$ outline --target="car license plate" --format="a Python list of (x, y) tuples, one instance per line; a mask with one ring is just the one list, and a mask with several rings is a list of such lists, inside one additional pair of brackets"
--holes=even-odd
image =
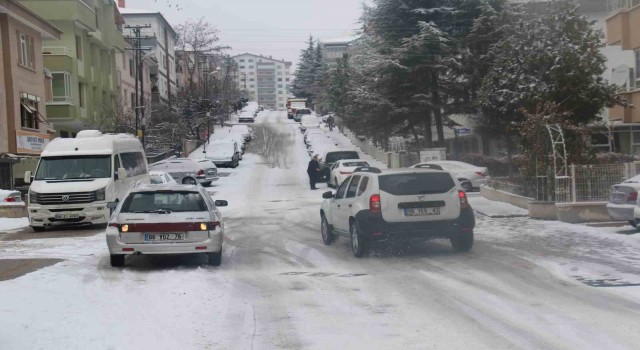
[(431, 208), (405, 208), (404, 211), (404, 215), (407, 216), (414, 216), (435, 215), (440, 215), (440, 208), (438, 207), (435, 207)]
[(145, 233), (144, 236), (144, 240), (150, 242), (176, 241), (184, 241), (186, 238), (184, 233), (157, 233), (153, 234), (149, 233)]
[(55, 214), (55, 219), (76, 219), (80, 217), (80, 214), (64, 214), (58, 213), (60, 214)]

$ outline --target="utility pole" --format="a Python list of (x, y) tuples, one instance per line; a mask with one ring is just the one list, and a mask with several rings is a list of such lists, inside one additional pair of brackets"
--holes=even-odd
[(142, 52), (148, 50), (148, 48), (143, 48), (141, 44), (142, 39), (151, 39), (156, 37), (154, 36), (141, 36), (141, 29), (151, 28), (151, 25), (147, 24), (145, 25), (126, 25), (125, 28), (132, 30), (134, 36), (126, 36), (127, 39), (133, 40), (134, 48), (126, 48), (126, 50), (134, 51), (135, 77), (135, 117), (136, 137), (142, 140), (143, 149), (145, 149), (145, 141), (144, 134), (145, 130), (144, 121), (145, 102), (144, 95), (144, 85), (143, 62)]

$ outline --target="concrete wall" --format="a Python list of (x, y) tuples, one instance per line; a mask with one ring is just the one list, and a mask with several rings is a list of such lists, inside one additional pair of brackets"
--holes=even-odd
[(557, 203), (556, 206), (558, 210), (558, 220), (569, 223), (598, 222), (604, 222), (613, 220), (610, 217), (606, 208), (606, 202), (595, 202), (591, 203)]
[(23, 204), (19, 204), (17, 205), (4, 205), (0, 206), (0, 217), (11, 218), (17, 218), (26, 217), (28, 216), (27, 207), (27, 206)]
[(558, 220), (558, 209), (554, 202), (530, 201), (528, 211), (529, 217), (533, 219), (550, 220)]
[(526, 197), (513, 194), (503, 191), (484, 186), (485, 187), (481, 187), (481, 195), (486, 198), (491, 200), (503, 202), (508, 203), (521, 208), (525, 209), (529, 209), (529, 202), (533, 201), (533, 198)]

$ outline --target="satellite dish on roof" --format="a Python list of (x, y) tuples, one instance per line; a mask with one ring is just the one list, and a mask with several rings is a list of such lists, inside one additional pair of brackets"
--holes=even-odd
[(617, 86), (622, 86), (626, 87), (627, 83), (629, 79), (630, 72), (630, 68), (628, 66), (624, 65), (619, 65), (621, 66), (616, 67), (613, 71), (611, 79), (611, 83)]

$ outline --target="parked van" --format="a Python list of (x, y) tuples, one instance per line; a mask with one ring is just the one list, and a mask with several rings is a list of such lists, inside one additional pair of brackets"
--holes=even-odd
[(150, 165), (150, 169), (156, 171), (164, 171), (170, 174), (178, 184), (184, 184), (195, 185), (200, 184), (205, 187), (210, 186), (213, 181), (219, 180), (219, 177), (216, 165), (211, 160), (207, 159), (175, 158), (161, 161)]
[(29, 190), (28, 211), (30, 225), (35, 232), (43, 231), (46, 227), (70, 225), (95, 224), (106, 224), (110, 215), (107, 203), (121, 200), (131, 188), (139, 182), (149, 182), (149, 177), (145, 152), (139, 140), (128, 134), (103, 134), (96, 130), (85, 130), (78, 133), (75, 138), (56, 138), (47, 145), (43, 151), (34, 176), (29, 170), (25, 174), (25, 183), (31, 183)]

